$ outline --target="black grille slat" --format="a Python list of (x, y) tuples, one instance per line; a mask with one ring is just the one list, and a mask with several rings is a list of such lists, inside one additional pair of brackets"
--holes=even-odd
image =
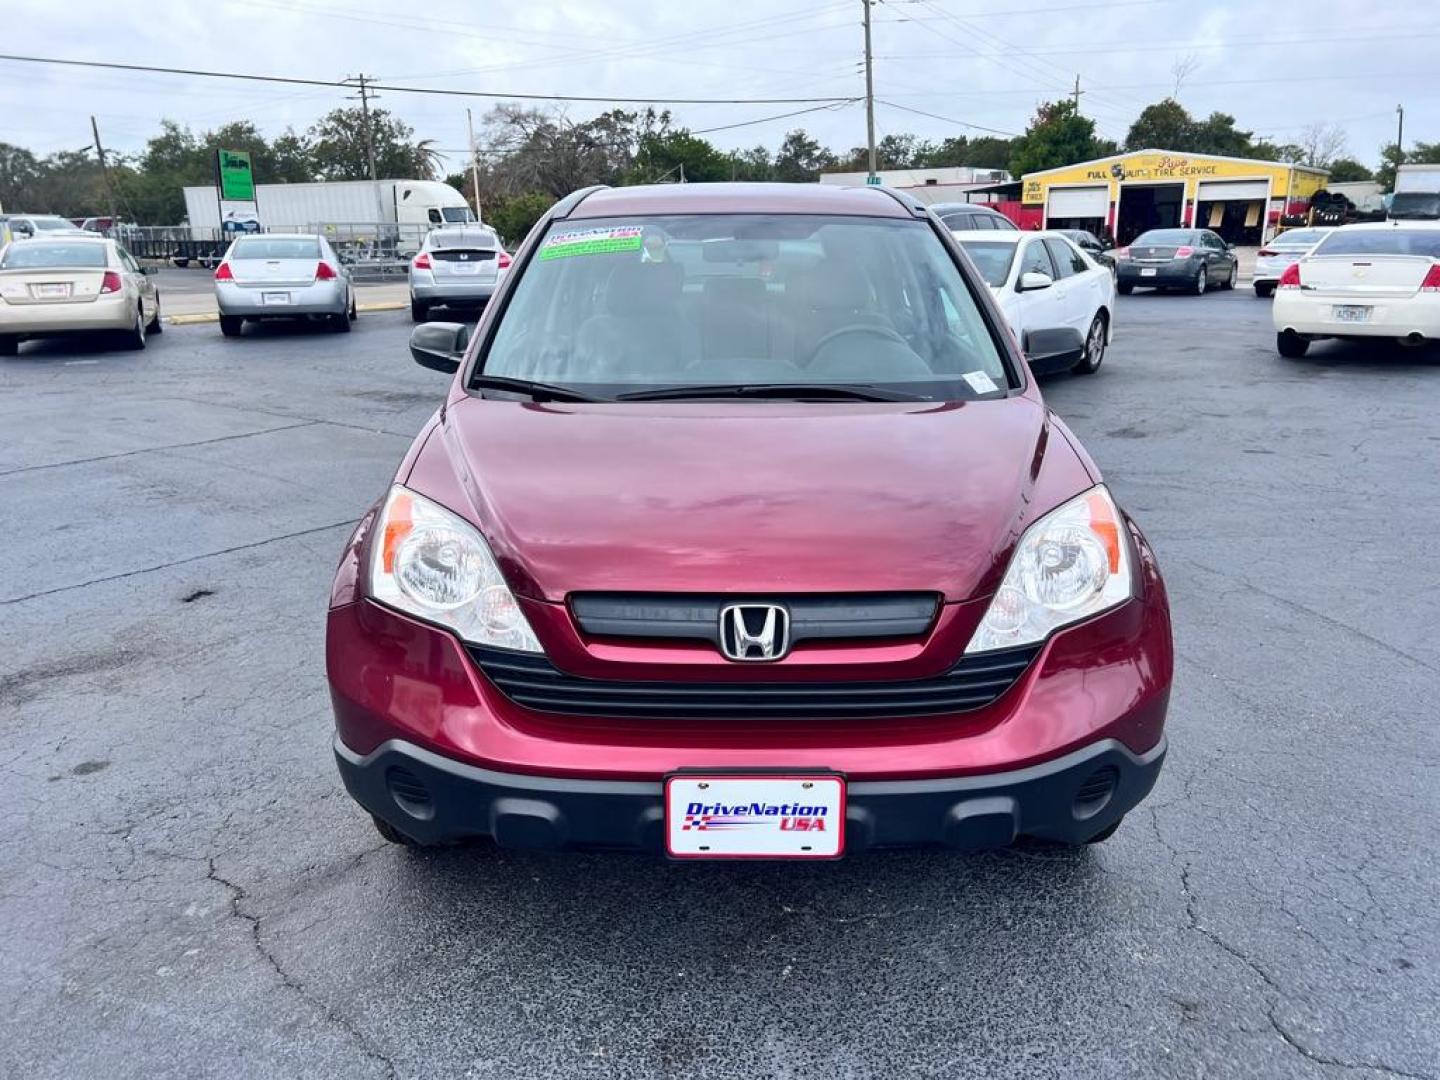
[(546, 658), (471, 645), (468, 651), (488, 679), (514, 703), (537, 711), (586, 716), (634, 716), (674, 718), (727, 716), (880, 718), (931, 715), (972, 710), (990, 704), (1013, 686), (1040, 650), (1037, 646), (963, 660), (939, 677), (888, 682), (751, 682), (747, 683), (605, 680), (573, 676), (554, 667)]

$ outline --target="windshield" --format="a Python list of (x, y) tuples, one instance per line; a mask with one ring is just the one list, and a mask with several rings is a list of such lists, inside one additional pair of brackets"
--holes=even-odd
[(475, 221), (474, 213), (467, 207), (443, 207), (440, 212), (444, 221), (454, 223), (462, 223)]
[(319, 259), (320, 253), (318, 240), (309, 238), (237, 238), (228, 256), (232, 260), (250, 260)]
[(1308, 229), (1296, 229), (1279, 234), (1272, 242), (1271, 246), (1290, 247), (1308, 247), (1312, 246), (1328, 234), (1330, 230)]
[(86, 241), (67, 243), (56, 240), (46, 241), (31, 241), (9, 245), (0, 264), (0, 269), (59, 268), (104, 268), (109, 264), (104, 242)]
[(1193, 231), (1180, 229), (1162, 229), (1148, 231), (1140, 235), (1133, 243), (1138, 246), (1172, 246), (1192, 244), (1197, 243), (1197, 236)]
[(56, 230), (72, 230), (76, 228), (69, 220), (58, 218), (34, 218), (32, 223), (37, 231)]
[(988, 242), (981, 240), (972, 240), (967, 237), (960, 240), (964, 249), (974, 262), (987, 283), (993, 287), (1001, 287), (1008, 279), (1010, 270), (1018, 245), (1014, 243)]
[(578, 387), (600, 396), (652, 387), (709, 385), (864, 384), (942, 400), (970, 397), (1009, 385), (1001, 355), (956, 264), (924, 221), (830, 216), (716, 214), (636, 217), (552, 223), (537, 252), (530, 258), (483, 358), (483, 374)]
[(1393, 217), (1434, 218), (1440, 217), (1440, 193), (1416, 192), (1403, 192), (1393, 195), (1389, 213)]
[(1440, 229), (1342, 229), (1330, 234), (1312, 254), (1327, 256), (1358, 255), (1392, 255), (1440, 258)]

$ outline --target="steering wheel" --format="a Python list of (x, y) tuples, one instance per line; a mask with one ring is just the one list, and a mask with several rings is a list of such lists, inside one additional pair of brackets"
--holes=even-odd
[(823, 335), (812, 348), (805, 366), (811, 366), (822, 349), (838, 338), (849, 335), (869, 335), (902, 345), (909, 350), (910, 344), (904, 337), (891, 327), (860, 323), (843, 326)]

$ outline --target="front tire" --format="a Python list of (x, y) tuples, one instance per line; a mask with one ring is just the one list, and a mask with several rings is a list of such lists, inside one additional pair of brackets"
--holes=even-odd
[(1103, 361), (1106, 349), (1108, 327), (1104, 312), (1096, 314), (1087, 334), (1085, 353), (1072, 370), (1079, 374), (1092, 374), (1099, 369)]
[(1272, 283), (1258, 283), (1254, 285), (1254, 293), (1258, 298), (1265, 299), (1272, 297), (1276, 286)]
[(1282, 357), (1296, 359), (1305, 357), (1311, 342), (1292, 331), (1283, 331), (1277, 334), (1277, 350)]
[(223, 336), (228, 337), (239, 337), (242, 333), (243, 321), (240, 317), (220, 315), (219, 320), (219, 324)]

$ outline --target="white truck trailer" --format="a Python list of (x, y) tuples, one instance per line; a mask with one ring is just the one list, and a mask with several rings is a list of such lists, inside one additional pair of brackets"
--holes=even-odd
[[(323, 225), (379, 224), (430, 227), (447, 223), (475, 222), (475, 215), (459, 191), (445, 183), (428, 180), (393, 179), (376, 181), (341, 181), (255, 185), (255, 203), (259, 224), (266, 231), (308, 230)], [(185, 186), (184, 191), (187, 214), (191, 227), (221, 227), (219, 203), (215, 186)]]
[(1398, 167), (1395, 180), (1394, 193), (1390, 200), (1389, 218), (1426, 219), (1431, 220), (1440, 219), (1440, 164), (1406, 164)]

